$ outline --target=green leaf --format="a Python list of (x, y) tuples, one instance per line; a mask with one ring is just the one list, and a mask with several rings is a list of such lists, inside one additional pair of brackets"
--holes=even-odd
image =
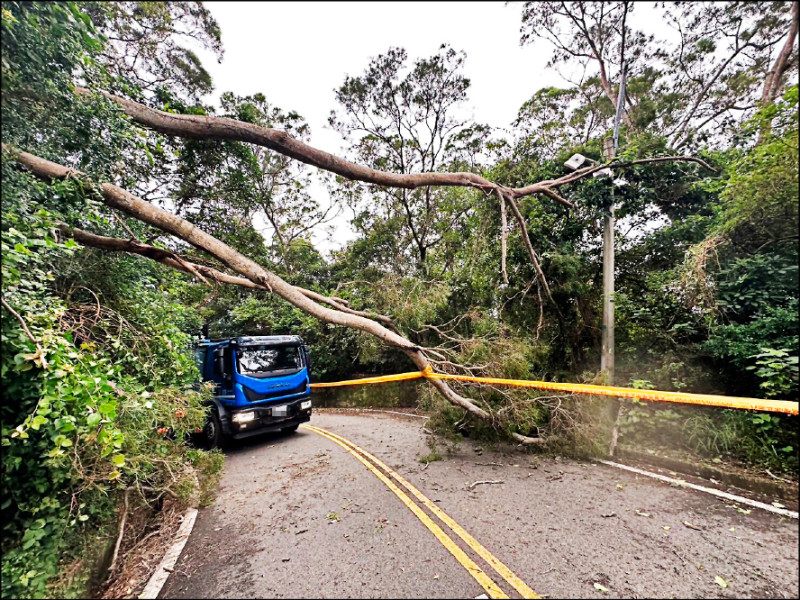
[(40, 426), (48, 422), (48, 419), (40, 415), (36, 415), (33, 419), (31, 423), (31, 428), (38, 431)]
[(98, 410), (103, 416), (108, 418), (114, 416), (116, 409), (116, 402), (105, 402), (100, 405)]

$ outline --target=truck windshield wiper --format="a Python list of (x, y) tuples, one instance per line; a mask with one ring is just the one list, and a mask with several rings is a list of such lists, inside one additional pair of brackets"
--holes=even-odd
[(264, 371), (248, 373), (242, 373), (242, 375), (246, 377), (250, 377), (259, 379), (275, 377), (287, 375), (294, 374), (300, 371), (304, 367), (295, 367), (297, 368), (282, 369), (270, 371)]

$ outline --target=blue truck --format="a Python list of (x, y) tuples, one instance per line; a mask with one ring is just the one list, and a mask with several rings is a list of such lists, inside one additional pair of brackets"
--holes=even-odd
[(195, 358), (203, 381), (215, 382), (213, 401), (203, 433), (206, 443), (212, 447), (222, 447), (230, 438), (239, 439), (263, 433), (281, 430), (288, 433), (296, 431), (300, 424), (310, 420), (312, 409), (310, 394), (310, 357), (308, 347), (299, 336), (249, 336), (218, 340), (203, 340), (195, 346)]

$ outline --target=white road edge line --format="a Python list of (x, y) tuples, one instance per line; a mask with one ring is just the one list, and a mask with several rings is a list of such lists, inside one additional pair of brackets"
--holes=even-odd
[(600, 463), (618, 468), (653, 478), (682, 487), (689, 488), (747, 505), (759, 508), (778, 514), (796, 519), (798, 519), (798, 512), (775, 507), (764, 503), (731, 494), (712, 488), (708, 488), (677, 479), (646, 471), (633, 467), (610, 461), (599, 459), (595, 459)]
[(189, 508), (184, 515), (182, 523), (172, 544), (162, 559), (154, 573), (149, 580), (144, 590), (138, 597), (140, 600), (152, 600), (156, 599), (174, 567), (192, 531), (198, 512), (197, 508)]

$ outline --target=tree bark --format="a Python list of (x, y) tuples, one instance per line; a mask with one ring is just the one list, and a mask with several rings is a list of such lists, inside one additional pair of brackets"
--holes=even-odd
[(782, 49), (772, 67), (766, 76), (761, 100), (762, 104), (766, 105), (774, 102), (780, 89), (782, 77), (789, 68), (791, 55), (795, 48), (795, 43), (798, 33), (798, 1), (792, 2), (792, 19), (787, 39)]
[[(292, 137), (285, 132), (223, 117), (167, 113), (100, 90), (104, 96), (120, 105), (124, 112), (135, 121), (140, 124), (165, 134), (194, 139), (210, 139), (245, 142), (263, 146), (312, 166), (340, 175), (348, 179), (394, 188), (413, 189), (430, 186), (471, 187), (487, 192), (495, 190), (509, 191), (516, 197), (521, 197), (516, 190), (509, 190), (474, 173), (468, 172), (445, 173), (441, 172), (430, 172), (411, 174), (386, 172), (359, 165), (308, 145)], [(573, 205), (545, 186), (538, 185), (527, 188), (523, 195), (543, 193), (568, 206)], [(92, 90), (76, 86), (75, 91), (81, 95), (93, 94)]]
[(506, 203), (504, 196), (497, 190), (496, 194), (500, 204), (501, 212), (501, 276), (502, 274), (504, 284), (508, 285), (509, 282), (507, 270), (507, 249), (508, 229)]

